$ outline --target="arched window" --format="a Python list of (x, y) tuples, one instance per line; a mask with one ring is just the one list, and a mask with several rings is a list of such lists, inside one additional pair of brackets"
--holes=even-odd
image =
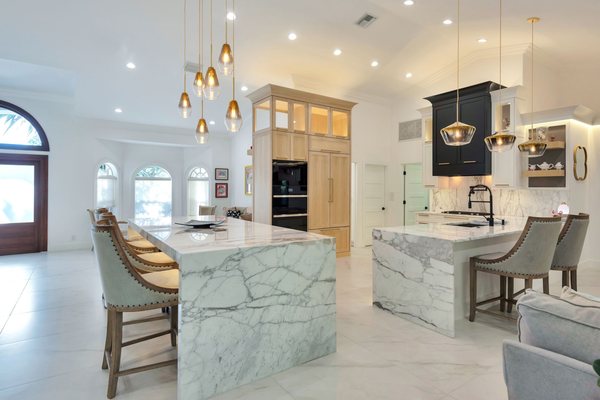
[(195, 167), (190, 172), (188, 179), (188, 215), (198, 215), (199, 206), (210, 206), (210, 186), (209, 175), (206, 169), (201, 167)]
[(97, 173), (97, 184), (96, 207), (98, 208), (103, 207), (111, 210), (116, 207), (118, 184), (118, 177), (116, 167), (110, 163), (104, 163), (99, 166)]
[(0, 148), (7, 149), (32, 150), (49, 151), (49, 145), (45, 134), (39, 123), (27, 112), (16, 105), (2, 101), (0, 101)]
[(148, 166), (139, 170), (135, 177), (134, 191), (135, 211), (134, 209), (135, 218), (145, 218), (170, 217), (172, 212), (172, 186), (171, 175), (164, 168), (157, 166)]

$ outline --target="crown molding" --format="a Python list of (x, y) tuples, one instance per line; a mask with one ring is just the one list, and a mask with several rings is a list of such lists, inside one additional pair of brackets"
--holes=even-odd
[(69, 105), (74, 105), (74, 97), (72, 96), (55, 94), (55, 93), (44, 92), (30, 91), (18, 89), (4, 87), (0, 87), (0, 96), (15, 97), (29, 100), (44, 101)]

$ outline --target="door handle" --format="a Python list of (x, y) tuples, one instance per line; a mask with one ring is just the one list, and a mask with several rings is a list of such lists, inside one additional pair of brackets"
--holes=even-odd
[(464, 164), (470, 164), (477, 163), (477, 161), (473, 160), (469, 160), (467, 161), (463, 161)]
[(438, 164), (439, 166), (450, 165), (450, 162), (438, 162)]
[(329, 203), (332, 203), (333, 201), (333, 178), (329, 178)]

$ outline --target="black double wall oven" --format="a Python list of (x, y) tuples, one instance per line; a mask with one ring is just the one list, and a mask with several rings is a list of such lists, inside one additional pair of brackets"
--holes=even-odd
[(306, 162), (285, 161), (273, 160), (272, 193), (272, 225), (303, 231), (307, 231), (308, 227), (307, 221), (308, 211), (308, 174)]

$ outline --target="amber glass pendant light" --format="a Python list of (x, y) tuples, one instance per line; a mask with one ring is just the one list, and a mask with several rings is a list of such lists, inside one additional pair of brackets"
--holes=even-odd
[(220, 88), (219, 81), (216, 70), (213, 66), (213, 28), (212, 24), (213, 14), (213, 0), (210, 0), (210, 55), (211, 61), (210, 65), (207, 70), (205, 77), (204, 97), (208, 100), (214, 100), (219, 97), (220, 92)]
[(529, 158), (540, 157), (546, 152), (547, 144), (541, 136), (534, 130), (533, 125), (534, 118), (533, 114), (534, 108), (534, 64), (533, 60), (534, 44), (534, 24), (540, 21), (540, 18), (536, 17), (532, 17), (527, 20), (531, 25), (531, 126), (529, 140), (519, 145), (518, 147), (521, 152), (526, 152)]
[(459, 102), (460, 98), (459, 93), (460, 85), (459, 87), (460, 57), (460, 0), (457, 0), (457, 84), (456, 107), (456, 122), (441, 129), (440, 133), (446, 145), (453, 146), (462, 146), (470, 143), (476, 130), (474, 126), (460, 122), (459, 115)]
[(227, 0), (225, 0), (225, 41), (222, 47), (218, 60), (219, 69), (223, 75), (228, 76), (232, 74), (234, 66), (233, 52), (231, 47), (228, 43), (228, 22), (227, 14), (228, 10), (227, 5)]
[[(195, 136), (198, 144), (207, 144), (209, 131), (207, 122), (204, 118), (204, 98), (200, 92), (201, 102), (201, 116), (197, 124)], [(199, 39), (200, 43), (199, 62), (199, 67), (202, 71), (203, 59), (203, 0), (199, 0)], [(201, 72), (199, 72), (199, 73), (201, 77)]]
[[(235, 74), (235, 70), (232, 70), (233, 76), (232, 83), (233, 91), (232, 95), (232, 99), (229, 103), (226, 114), (225, 118), (225, 122), (226, 128), (229, 132), (238, 132), (241, 128), (243, 123), (243, 119), (241, 114), (238, 103), (235, 98), (236, 87)], [(235, 19), (232, 22), (232, 43), (235, 49)], [(235, 14), (235, 0), (233, 0), (233, 11)]]
[(186, 44), (187, 46), (186, 37), (186, 29), (187, 7), (187, 0), (184, 0), (183, 27), (183, 63), (184, 67), (183, 70), (183, 91), (181, 94), (178, 106), (180, 114), (183, 118), (188, 118), (191, 114), (191, 103), (187, 92), (186, 91), (187, 80), (185, 68), (186, 58)]
[(199, 0), (199, 13), (198, 17), (199, 21), (199, 36), (198, 59), (198, 70), (196, 73), (193, 85), (194, 92), (197, 97), (202, 97), (205, 84), (202, 70), (203, 70), (202, 56), (203, 50), (203, 1)]
[[(504, 129), (493, 133), (492, 135), (485, 137), (484, 141), (489, 151), (496, 152), (500, 152), (507, 151), (512, 149), (516, 140), (516, 136), (505, 131)], [(499, 92), (499, 99), (498, 104), (502, 105), (502, 0), (499, 0), (500, 13), (499, 24), (499, 83), (500, 87)]]

